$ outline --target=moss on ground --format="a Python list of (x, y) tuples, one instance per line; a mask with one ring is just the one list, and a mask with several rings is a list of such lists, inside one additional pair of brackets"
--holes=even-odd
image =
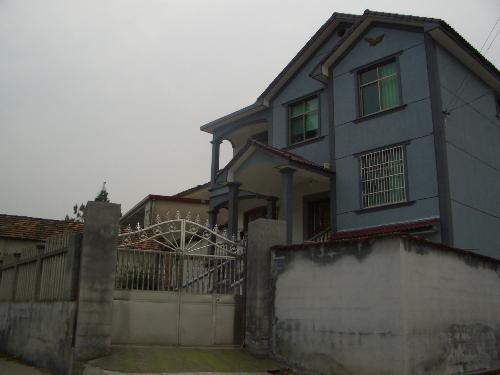
[(276, 369), (280, 367), (277, 363), (267, 359), (257, 359), (244, 350), (240, 349), (190, 348), (166, 347), (121, 347), (117, 346), (112, 348), (112, 354), (89, 362), (92, 365), (107, 370), (125, 372), (236, 372), (265, 372), (271, 369)]

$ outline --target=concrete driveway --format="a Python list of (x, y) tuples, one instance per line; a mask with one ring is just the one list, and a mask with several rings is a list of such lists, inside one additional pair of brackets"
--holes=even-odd
[(39, 369), (32, 366), (24, 363), (16, 359), (6, 355), (0, 352), (0, 374), (11, 375), (53, 375), (53, 373), (47, 370), (43, 369)]

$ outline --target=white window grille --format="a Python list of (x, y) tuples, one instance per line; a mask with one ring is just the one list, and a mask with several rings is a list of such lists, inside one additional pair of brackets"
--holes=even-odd
[(405, 172), (404, 149), (402, 145), (367, 153), (360, 156), (361, 189), (362, 191), (362, 207), (367, 208), (402, 202), (406, 201), (406, 189)]

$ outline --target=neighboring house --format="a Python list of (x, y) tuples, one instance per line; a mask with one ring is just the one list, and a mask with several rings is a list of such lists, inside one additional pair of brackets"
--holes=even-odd
[[(158, 215), (163, 222), (168, 217), (174, 219), (177, 212), (184, 218), (189, 214), (193, 221), (198, 215), (201, 223), (204, 224), (208, 218), (208, 205), (209, 194), (204, 184), (185, 191), (173, 196), (154, 195), (152, 194), (148, 195), (121, 217), (120, 222), (122, 227), (130, 224), (133, 229), (139, 224), (142, 228), (155, 224)], [(217, 223), (222, 226), (227, 224), (227, 215), (221, 215)]]
[(0, 259), (9, 254), (20, 252), (24, 249), (34, 245), (43, 244), (50, 237), (61, 234), (67, 231), (75, 231), (79, 232), (83, 231), (83, 224), (69, 221), (47, 219), (13, 215), (0, 214)]
[[(286, 221), (288, 242), (298, 243), (321, 236), (341, 237), (391, 231), (419, 232), (431, 239), (450, 246), (471, 249), (490, 256), (500, 257), (500, 129), (499, 109), (500, 72), (443, 20), (368, 11), (361, 16), (336, 13), (323, 25), (253, 104), (202, 126), (201, 130), (213, 134), (210, 198), (210, 218), (213, 223), (222, 208), (229, 210), (228, 227), (232, 233), (245, 230), (248, 222), (259, 216), (278, 217)], [(234, 146), (234, 157), (225, 168), (219, 171), (219, 145), (225, 139)]]

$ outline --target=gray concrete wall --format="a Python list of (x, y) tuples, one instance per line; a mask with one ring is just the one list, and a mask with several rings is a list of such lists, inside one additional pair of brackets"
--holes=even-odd
[(500, 366), (500, 280), (498, 262), (468, 255), (426, 242), (395, 237), (385, 237), (377, 239), (283, 248), (273, 251), (272, 257), (274, 301), (272, 348), (274, 356), (293, 365), (324, 373), (368, 375), (377, 374), (450, 374), (473, 370)]
[(69, 374), (72, 366), (72, 344), (74, 324), (76, 315), (76, 301), (62, 301), (60, 302), (33, 303), (17, 302), (0, 302), (0, 351), (12, 354), (38, 366), (52, 369), (58, 374)]
[[(53, 294), (50, 301), (39, 301), (36, 297), (30, 302), (15, 302), (11, 300), (0, 302), (0, 350), (42, 367), (46, 367), (60, 374), (78, 374), (81, 361), (107, 354), (110, 350), (111, 334), (111, 314), (113, 298), (116, 251), (120, 206), (116, 204), (89, 202), (86, 209), (83, 241), (79, 236), (71, 236), (72, 240), (65, 243), (66, 249), (56, 247), (60, 240), (55, 238), (53, 251), (60, 253), (66, 251), (66, 261), (57, 271), (62, 273), (65, 266), (63, 284), (49, 284), (54, 288), (61, 288), (65, 292)], [(28, 295), (36, 296), (35, 290), (39, 281), (22, 287), (30, 289)], [(29, 257), (19, 261), (29, 261)], [(50, 251), (51, 238), (48, 242)], [(10, 287), (15, 288), (15, 283)]]
[(271, 332), (271, 317), (272, 295), (270, 287), (271, 277), (270, 258), (271, 260), (270, 247), (276, 245), (282, 245), (286, 243), (286, 223), (283, 221), (264, 219), (258, 219), (249, 223), (247, 257), (246, 300), (246, 314), (245, 312), (246, 326), (245, 343), (248, 350), (256, 356), (267, 356), (269, 353), (269, 343)]
[[(335, 136), (334, 156), (337, 175), (337, 230), (346, 230), (435, 217), (439, 217), (439, 209), (432, 120), (424, 39), (423, 32), (383, 27), (372, 27), (352, 48), (349, 52), (332, 70), (330, 87), (333, 97)], [(382, 208), (378, 210), (361, 210), (361, 192), (358, 154), (364, 152), (402, 142), (408, 142), (406, 147), (408, 195), (407, 199), (412, 205)], [(357, 99), (358, 93), (356, 68), (364, 66), (398, 53), (400, 71), (402, 102), (407, 107), (395, 112), (391, 112), (357, 122), (358, 116)], [(372, 48), (364, 40), (364, 36), (376, 36), (384, 34), (383, 42)]]
[(484, 83), (440, 46), (437, 46), (437, 56), (443, 107), (451, 113), (445, 117), (445, 134), (449, 171), (454, 247), (473, 249), (483, 254), (500, 258), (500, 197), (498, 193), (500, 189), (500, 119), (496, 117), (497, 110), (494, 91)]

